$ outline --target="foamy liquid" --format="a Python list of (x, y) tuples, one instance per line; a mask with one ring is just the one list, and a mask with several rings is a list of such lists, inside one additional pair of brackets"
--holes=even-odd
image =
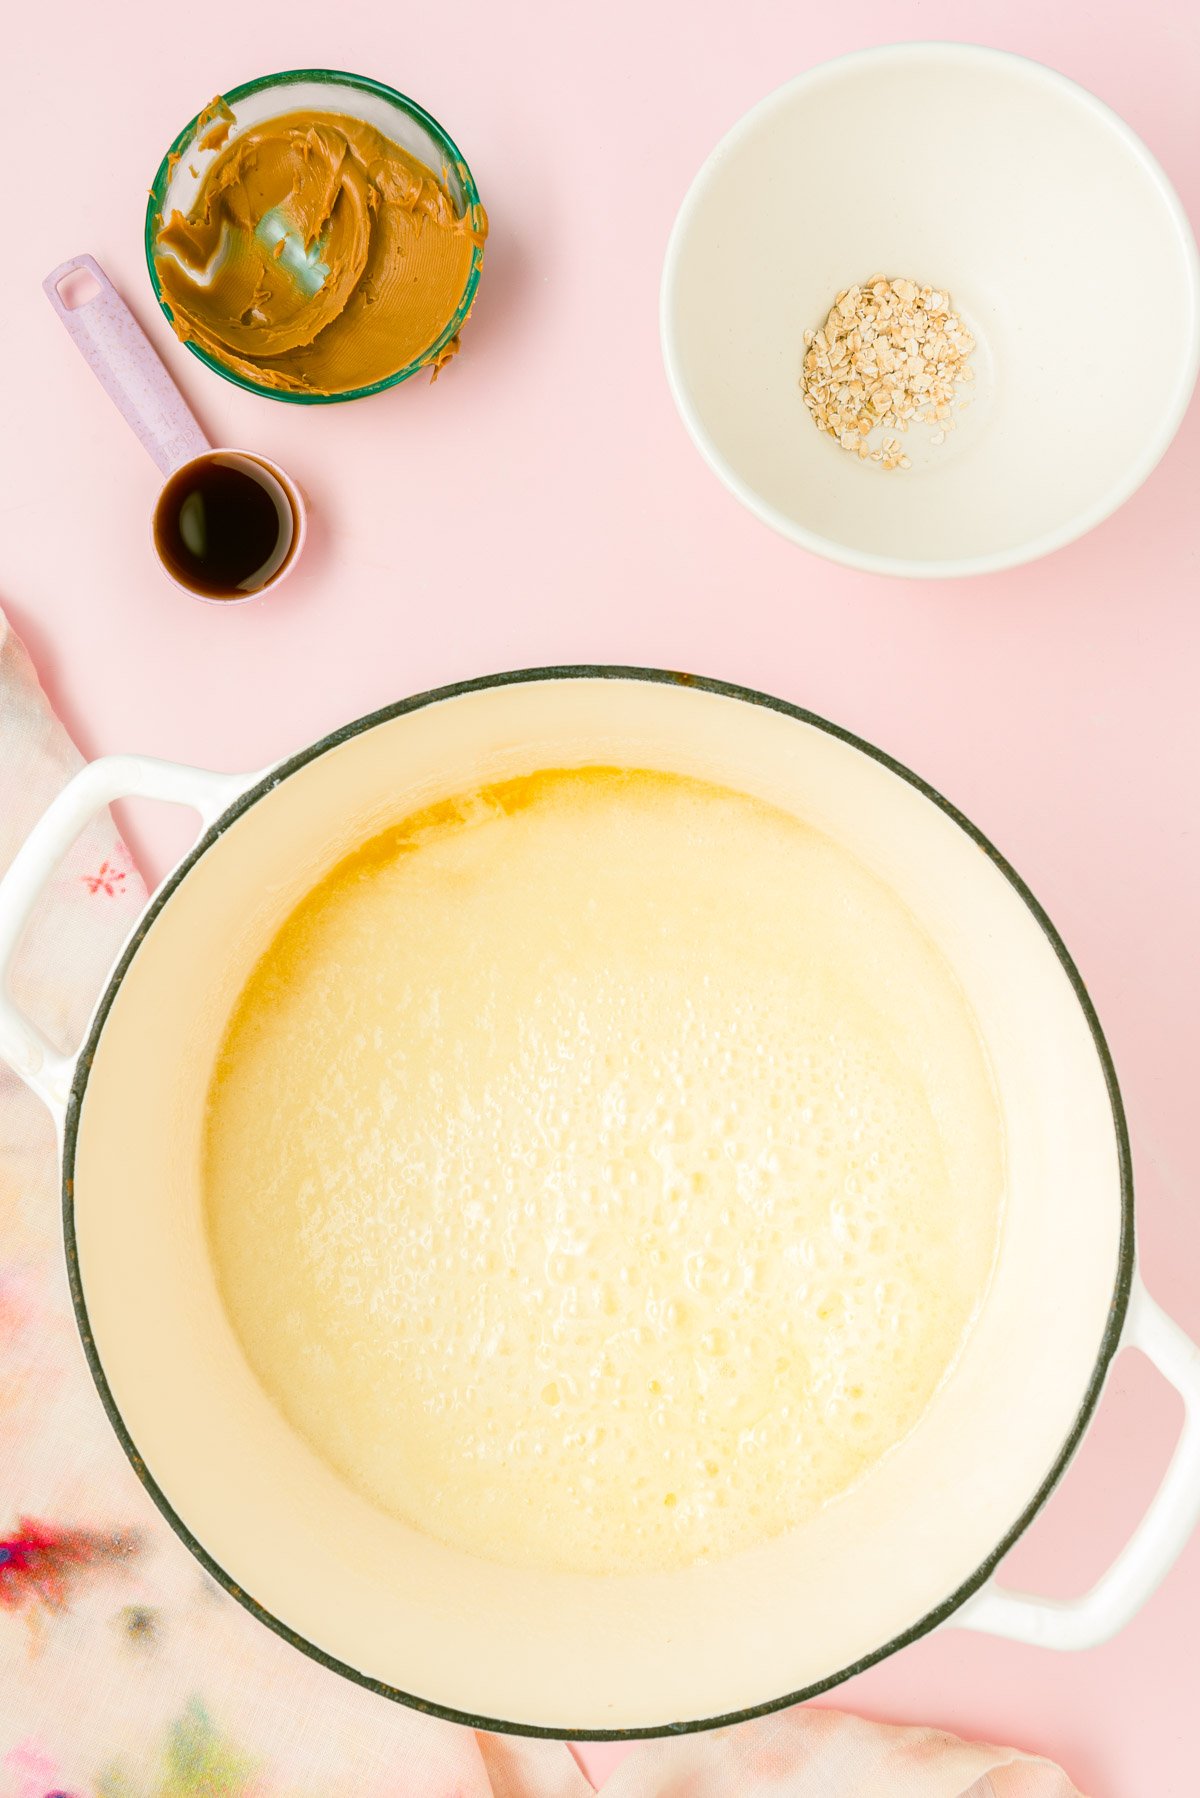
[(590, 768), (509, 782), (415, 816), (344, 861), (294, 912), (252, 975), (232, 1020), (211, 1091), (206, 1150), (207, 1217), (218, 1284), (250, 1365), (291, 1423), (354, 1488), (434, 1537), (503, 1563), (600, 1572), (665, 1569), (746, 1549), (811, 1516), (911, 1430), (958, 1352), (994, 1260), (1003, 1179), (1000, 1124), (974, 1019), (950, 970), (897, 897), (849, 854), (791, 817), (734, 792), (668, 775)]

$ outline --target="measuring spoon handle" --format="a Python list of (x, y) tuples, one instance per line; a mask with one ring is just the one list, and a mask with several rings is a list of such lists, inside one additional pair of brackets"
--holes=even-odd
[[(70, 258), (46, 276), (42, 286), (57, 314), (98, 379), (155, 462), (163, 476), (212, 447), (144, 332), (93, 257), (83, 254)], [(59, 290), (60, 283), (74, 272), (86, 272), (100, 289), (76, 308), (68, 305)]]

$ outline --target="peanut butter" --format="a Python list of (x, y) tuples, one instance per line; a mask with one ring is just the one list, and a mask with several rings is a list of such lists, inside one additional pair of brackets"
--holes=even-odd
[(441, 367), (457, 347), (457, 338), (441, 341), (461, 302), (488, 223), (478, 203), (460, 217), (444, 180), (377, 129), (349, 115), (304, 110), (254, 124), (226, 143), (214, 127), (206, 141), (219, 149), (188, 217), (175, 210), (157, 228), (154, 265), (177, 332), (234, 372), (264, 386), (316, 395), (344, 393), (379, 382), (415, 362)]

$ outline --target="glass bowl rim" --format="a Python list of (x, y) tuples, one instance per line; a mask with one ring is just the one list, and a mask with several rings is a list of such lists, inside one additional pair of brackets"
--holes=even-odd
[[(287, 84), (307, 81), (327, 85), (341, 84), (381, 97), (398, 108), (429, 133), (442, 150), (448, 165), (455, 168), (462, 183), (466, 214), (482, 213), (481, 199), (469, 166), (446, 129), (414, 100), (374, 78), (334, 69), (293, 69), (262, 76), (223, 91), (219, 97), (232, 106), (254, 94)], [(244, 390), (279, 402), (303, 405), (340, 403), (384, 391), (434, 363), (440, 351), (459, 332), (471, 309), (480, 280), (484, 248), (476, 244), (462, 297), (453, 315), (435, 341), (418, 358), (376, 382), (336, 393), (307, 393), (274, 388), (235, 372), (190, 339), (182, 339), (185, 348), (224, 380)], [(144, 251), (153, 292), (165, 318), (174, 331), (174, 317), (159, 280), (154, 255), (156, 231), (174, 162), (193, 139), (205, 106), (178, 133), (162, 157), (148, 196), (144, 230)]]

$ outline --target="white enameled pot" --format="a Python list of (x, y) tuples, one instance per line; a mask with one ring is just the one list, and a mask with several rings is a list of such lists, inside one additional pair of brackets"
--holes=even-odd
[[(706, 1727), (812, 1695), (940, 1625), (984, 1630), (1055, 1648), (1087, 1647), (1121, 1628), (1169, 1568), (1200, 1513), (1200, 1354), (1147, 1296), (1135, 1268), (1130, 1160), (1118, 1089), (1101, 1030), (1072, 961), (1042, 910), (997, 852), (948, 803), (879, 751), (791, 705), (712, 681), (632, 668), (566, 668), (498, 676), (416, 697), (349, 726), (267, 772), (238, 778), (122, 755), (88, 765), (52, 803), (0, 884), (0, 985), (40, 890), (74, 837), (100, 807), (131, 793), (190, 804), (202, 815), (204, 835), (155, 896), (118, 960), (78, 1053), (63, 1055), (4, 997), (0, 1003), (0, 1053), (45, 1100), (61, 1132), (66, 1255), (84, 1349), (114, 1429), (159, 1509), (208, 1570), (249, 1609), (305, 1653), (388, 1696), (488, 1728), (580, 1737)], [(519, 1571), (473, 1559), (423, 1536), (352, 1493), (284, 1423), (243, 1361), (217, 1293), (202, 1229), (200, 1143), (208, 1078), (229, 1011), (251, 967), (291, 907), (348, 850), (398, 816), (481, 782), (595, 761), (655, 767), (719, 781), (795, 811), (850, 849), (902, 896), (949, 960), (975, 1010), (991, 1061), (1006, 1131), (1008, 1185), (1002, 1245), (992, 1284), (958, 1366), (912, 1434), (809, 1525), (725, 1562), (659, 1575), (602, 1578)], [(1184, 1397), (1182, 1439), (1156, 1497), (1126, 1548), (1088, 1595), (1064, 1604), (1012, 1593), (992, 1579), (997, 1563), (1044, 1502), (1080, 1440), (1115, 1353), (1137, 1345)]]

